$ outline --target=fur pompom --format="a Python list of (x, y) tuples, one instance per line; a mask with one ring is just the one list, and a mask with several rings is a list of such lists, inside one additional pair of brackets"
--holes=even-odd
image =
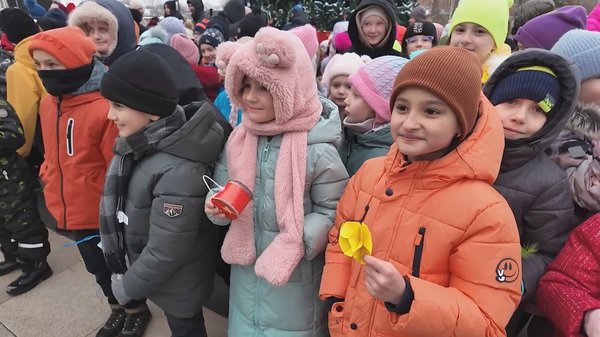
[(297, 55), (296, 50), (297, 46), (302, 46), (302, 43), (299, 38), (292, 34), (270, 27), (264, 27), (255, 35), (256, 51), (260, 59), (267, 67), (288, 68), (294, 65)]

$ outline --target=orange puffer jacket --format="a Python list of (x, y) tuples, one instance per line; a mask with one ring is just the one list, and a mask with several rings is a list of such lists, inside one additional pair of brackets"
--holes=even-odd
[(98, 90), (74, 96), (67, 96), (59, 103), (57, 97), (48, 95), (43, 98), (40, 107), (40, 116), (45, 153), (45, 160), (40, 170), (40, 176), (44, 184), (44, 195), (48, 209), (56, 220), (58, 230), (83, 230), (98, 229), (100, 198), (102, 194), (107, 167), (113, 155), (113, 148), (118, 131), (112, 122), (107, 119), (109, 105)]
[[(367, 161), (349, 183), (338, 205), (335, 225), (330, 232), (320, 293), (321, 298), (337, 297), (345, 300), (334, 304), (329, 313), (329, 325), (331, 336), (390, 337), (440, 337), (444, 336), (479, 337), (505, 336), (505, 327), (521, 298), (521, 264), (519, 238), (514, 217), (506, 201), (491, 186), (499, 171), (504, 141), (502, 125), (489, 101), (482, 96), (480, 100), (478, 121), (472, 134), (455, 149), (441, 159), (408, 163), (393, 144), (387, 156)], [(409, 282), (415, 296), (408, 314), (400, 315), (388, 311), (382, 301), (374, 299), (366, 289), (362, 265), (342, 253), (337, 243), (340, 224), (346, 220), (360, 220), (366, 213), (365, 222), (371, 230), (373, 241), (373, 256), (391, 263)]]

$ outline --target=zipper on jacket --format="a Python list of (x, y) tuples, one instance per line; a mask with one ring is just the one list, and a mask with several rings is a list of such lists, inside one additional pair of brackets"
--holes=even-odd
[[(258, 295), (261, 288), (260, 282), (254, 282), (254, 306), (255, 310), (253, 312), (253, 324), (256, 326), (261, 326), (262, 312), (260, 312), (261, 304), (260, 306)], [(267, 162), (270, 149), (271, 143), (273, 136), (267, 136), (267, 143), (262, 151), (261, 158), (260, 158), (262, 162)], [(259, 240), (256, 238), (262, 237), (263, 235), (262, 227), (259, 225), (255, 227), (255, 240)], [(262, 178), (262, 164), (260, 167), (257, 162), (256, 170), (258, 174), (258, 181), (260, 182)], [(262, 209), (262, 205), (265, 198), (258, 198), (256, 208), (258, 210)], [(266, 194), (264, 186), (259, 186), (255, 184), (255, 189), (260, 189), (263, 195), (267, 195)], [(257, 211), (256, 217), (259, 216)], [(254, 276), (257, 278), (259, 276)]]
[(364, 213), (365, 212), (359, 222), (362, 223), (363, 223), (366, 217), (370, 207), (368, 203), (365, 207)]
[(424, 245), (425, 234), (426, 232), (426, 227), (421, 226), (418, 231), (418, 234), (415, 240), (415, 245), (413, 261), (412, 266), (412, 275), (415, 277), (419, 277), (420, 273), (420, 266), (421, 264)]
[(62, 101), (62, 97), (58, 97), (57, 104), (57, 113), (56, 130), (57, 152), (57, 165), (59, 170), (60, 178), (60, 192), (61, 200), (63, 207), (63, 230), (67, 230), (67, 207), (65, 199), (64, 190), (64, 178), (62, 168), (60, 162), (60, 121), (62, 114), (61, 107)]
[(270, 149), (271, 144), (272, 136), (268, 136), (267, 139), (267, 143), (262, 153), (262, 161), (265, 162), (268, 160), (268, 156)]

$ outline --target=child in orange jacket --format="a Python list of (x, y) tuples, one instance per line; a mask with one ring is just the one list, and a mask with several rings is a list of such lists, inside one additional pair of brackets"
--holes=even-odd
[[(463, 49), (443, 46), (427, 51), (406, 64), (396, 78), (389, 105), (392, 111), (391, 132), (395, 142), (386, 156), (368, 160), (350, 181), (338, 205), (335, 226), (330, 232), (320, 293), (320, 297), (333, 305), (329, 313), (329, 329), (332, 337), (345, 336), (505, 336), (505, 327), (521, 297), (521, 267), (519, 239), (514, 218), (507, 203), (491, 186), (499, 171), (503, 148), (503, 134), (500, 120), (480, 89), (481, 67), (475, 56)], [(372, 252), (364, 257), (364, 265), (346, 255), (347, 237), (351, 237), (357, 221), (369, 227), (372, 239)]]

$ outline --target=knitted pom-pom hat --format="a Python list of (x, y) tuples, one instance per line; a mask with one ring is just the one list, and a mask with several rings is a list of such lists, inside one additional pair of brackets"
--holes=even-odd
[(391, 112), (389, 102), (393, 87), (394, 80), (401, 69), (408, 61), (407, 59), (395, 56), (384, 56), (375, 59), (361, 67), (355, 72), (349, 76), (349, 81), (352, 86), (375, 112), (375, 125), (382, 125), (390, 122), (391, 116)]
[(438, 46), (416, 57), (406, 64), (399, 73), (395, 81), (393, 91), (389, 101), (389, 109), (393, 109), (398, 94), (407, 88), (417, 88), (427, 91), (443, 100), (452, 110), (456, 115), (461, 131), (460, 141), (466, 138), (474, 126), (478, 112), (478, 105), (481, 92), (481, 80), (482, 72), (480, 63), (473, 53), (461, 48), (446, 46)]

